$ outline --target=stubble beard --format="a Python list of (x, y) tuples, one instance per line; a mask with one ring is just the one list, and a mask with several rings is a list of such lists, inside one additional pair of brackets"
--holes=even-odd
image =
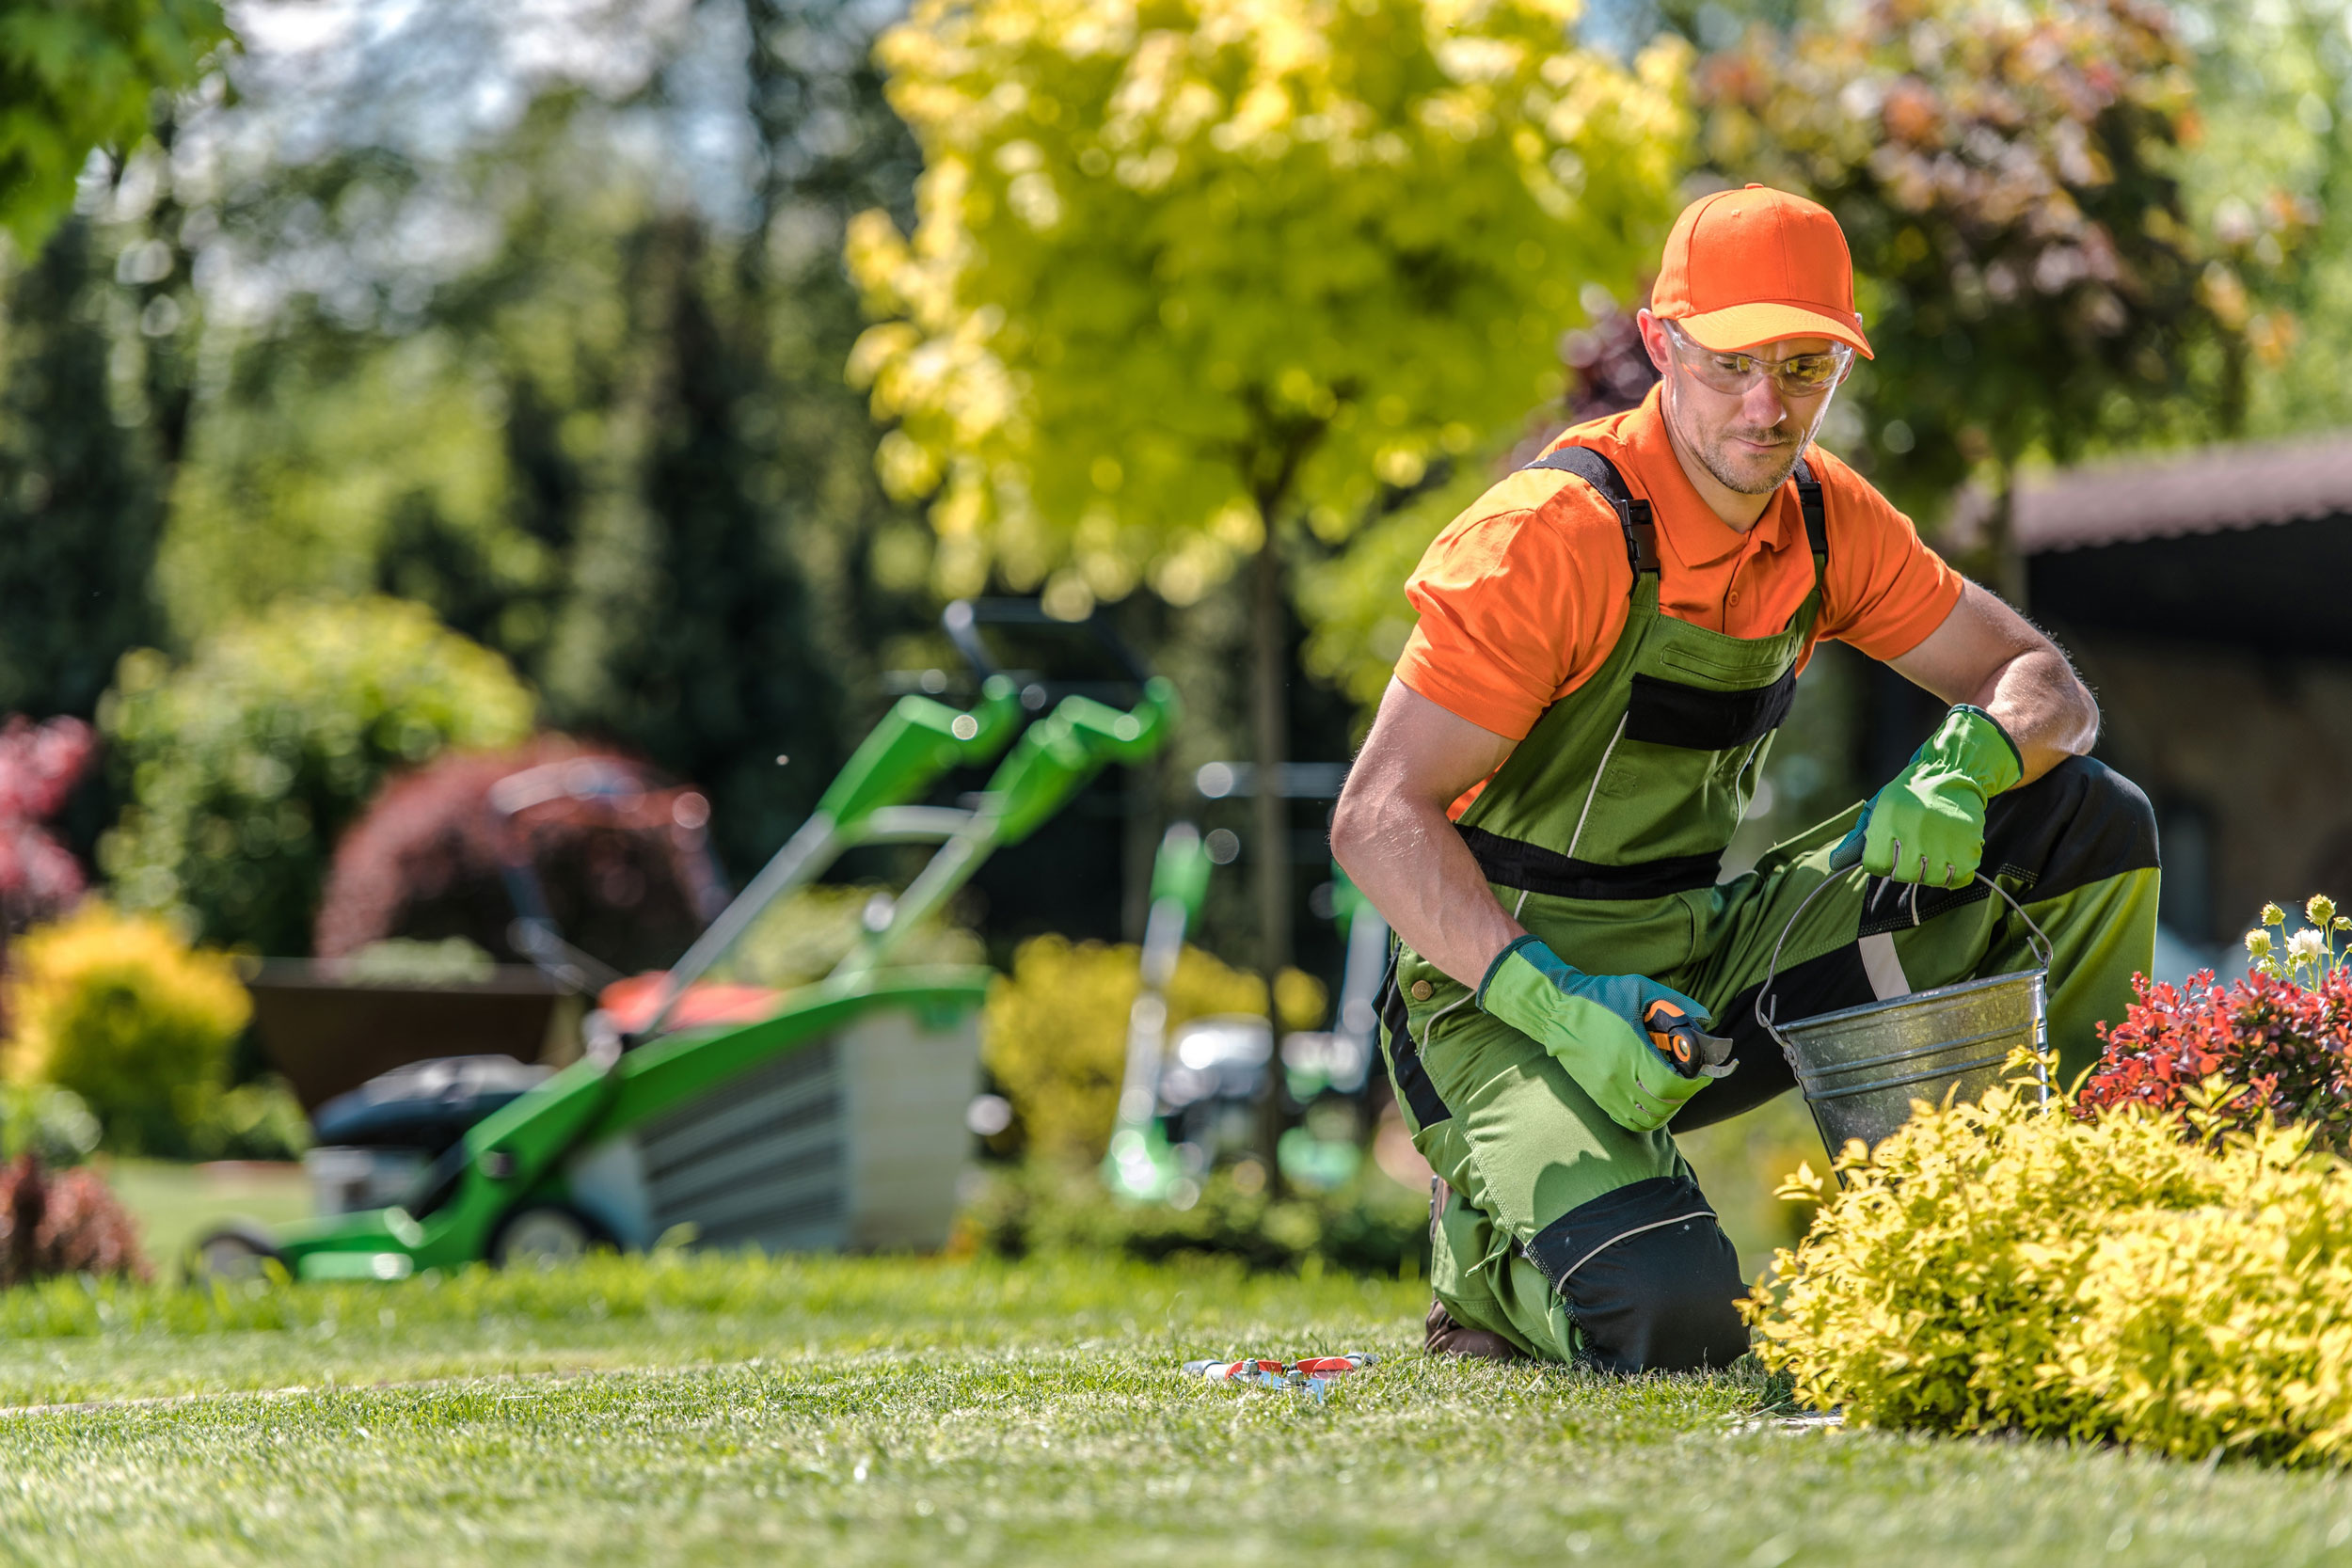
[[(1752, 496), (1768, 495), (1778, 489), (1790, 476), (1827, 411), (1826, 400), (1811, 420), (1801, 426), (1788, 412), (1774, 426), (1757, 432), (1726, 427), (1716, 433), (1712, 440), (1691, 439), (1695, 433), (1684, 430), (1685, 440), (1710, 476), (1734, 493)], [(1762, 440), (1776, 435), (1792, 435), (1784, 457), (1773, 459), (1769, 468), (1759, 469), (1755, 459), (1743, 464), (1734, 455), (1733, 439)]]
[[(1772, 433), (1745, 433), (1725, 431), (1715, 445), (1698, 447), (1701, 463), (1716, 481), (1734, 492), (1745, 495), (1767, 495), (1776, 490), (1791, 474), (1804, 451), (1802, 443), (1792, 442), (1788, 446), (1786, 459), (1774, 459), (1771, 467), (1760, 474), (1753, 462), (1742, 467), (1735, 464), (1730, 443), (1735, 437), (1758, 441)], [(1783, 434), (1788, 430), (1788, 420), (1776, 429)]]

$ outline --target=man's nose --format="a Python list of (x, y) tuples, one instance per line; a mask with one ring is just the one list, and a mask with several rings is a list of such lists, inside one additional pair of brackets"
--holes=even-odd
[(1788, 406), (1780, 392), (1776, 378), (1766, 372), (1743, 394), (1741, 405), (1742, 416), (1755, 429), (1768, 429), (1776, 425), (1787, 416)]

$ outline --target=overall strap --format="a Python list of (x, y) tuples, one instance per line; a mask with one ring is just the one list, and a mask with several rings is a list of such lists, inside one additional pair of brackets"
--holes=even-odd
[[(1605, 456), (1591, 448), (1570, 445), (1553, 450), (1525, 466), (1529, 468), (1549, 468), (1567, 472), (1584, 480), (1617, 514), (1625, 537), (1628, 558), (1637, 580), (1642, 573), (1658, 574), (1661, 566), (1651, 503), (1632, 497), (1618, 468)], [(1818, 484), (1815, 488), (1818, 510)]]
[(1827, 554), (1826, 520), (1822, 486), (1802, 456), (1793, 469), (1805, 529), (1811, 552), (1818, 557), (1825, 558)]

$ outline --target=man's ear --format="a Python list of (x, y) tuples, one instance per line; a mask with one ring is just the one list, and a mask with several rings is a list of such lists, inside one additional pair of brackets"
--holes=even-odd
[(1670, 347), (1664, 326), (1647, 306), (1637, 310), (1636, 321), (1647, 356), (1661, 377), (1668, 375), (1672, 367)]

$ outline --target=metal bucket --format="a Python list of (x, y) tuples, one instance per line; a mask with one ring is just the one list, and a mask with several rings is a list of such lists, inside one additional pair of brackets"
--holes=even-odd
[(2046, 1043), (2045, 979), (2053, 950), (2043, 933), (2007, 893), (1981, 874), (1976, 878), (2010, 905), (2028, 931), (2042, 966), (2025, 972), (1952, 985), (1782, 1023), (1767, 1001), (1789, 931), (1828, 880), (1809, 893), (1785, 927), (1756, 1001), (1756, 1017), (1784, 1050), (1827, 1148), (1834, 1154), (1854, 1138), (1872, 1148), (1909, 1120), (1915, 1100), (1935, 1104), (1976, 1100), (1999, 1082), (2011, 1051), (2023, 1045), (2040, 1051)]

